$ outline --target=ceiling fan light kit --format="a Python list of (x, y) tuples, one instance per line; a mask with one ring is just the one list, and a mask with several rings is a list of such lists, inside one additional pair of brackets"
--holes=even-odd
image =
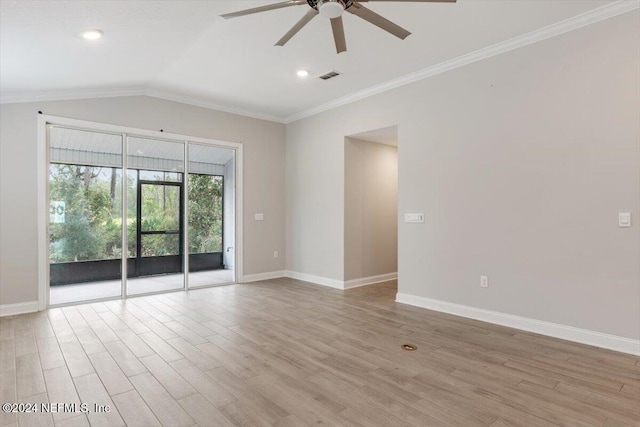
[(412, 33), (362, 5), (361, 3), (381, 1), (398, 2), (433, 2), (454, 3), (458, 0), (336, 0), (291, 0), (273, 4), (221, 15), (224, 19), (228, 19), (277, 9), (294, 6), (306, 5), (310, 8), (304, 16), (277, 42), (275, 46), (283, 46), (318, 14), (330, 20), (337, 53), (347, 51), (342, 14), (346, 11), (378, 27), (403, 40)]
[(336, 0), (324, 0), (326, 1), (319, 0), (317, 6), (318, 10), (321, 16), (325, 17), (329, 19), (333, 19), (341, 17), (344, 11), (345, 7), (344, 3), (340, 1)]

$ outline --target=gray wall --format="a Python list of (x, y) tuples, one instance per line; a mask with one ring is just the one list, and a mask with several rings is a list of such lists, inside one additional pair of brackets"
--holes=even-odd
[(398, 191), (397, 186), (398, 168), (397, 147), (345, 137), (345, 196), (344, 243), (345, 247), (344, 274), (344, 281), (397, 272), (398, 204)]
[[(152, 130), (164, 129), (165, 132), (244, 143), (244, 275), (282, 270), (284, 266), (283, 258), (273, 259), (273, 250), (284, 251), (284, 125), (148, 97), (122, 97), (66, 101), (0, 105), (0, 304), (10, 304), (37, 300), (37, 150), (37, 111), (41, 110), (46, 114)], [(265, 219), (258, 228), (253, 219), (253, 212), (265, 212)]]
[[(342, 280), (344, 269), (344, 136), (398, 124), (399, 134), (399, 213), (425, 212), (425, 224), (399, 224), (399, 292), (633, 338), (640, 338), (640, 54), (640, 12), (635, 11), (308, 118), (287, 125), (287, 269)], [(632, 211), (634, 227), (624, 229), (617, 226), (618, 211)], [(479, 275), (489, 275), (490, 288), (479, 288)]]

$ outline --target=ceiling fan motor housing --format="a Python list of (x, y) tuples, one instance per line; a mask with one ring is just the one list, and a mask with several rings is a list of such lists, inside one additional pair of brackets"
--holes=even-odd
[(309, 6), (317, 10), (319, 10), (319, 6), (323, 5), (322, 4), (322, 3), (330, 1), (334, 1), (341, 4), (344, 8), (344, 10), (346, 10), (352, 6), (355, 0), (306, 0), (309, 5)]

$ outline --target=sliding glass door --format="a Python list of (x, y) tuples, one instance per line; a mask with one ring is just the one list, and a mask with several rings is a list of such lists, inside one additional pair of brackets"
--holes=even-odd
[(231, 235), (234, 229), (235, 218), (234, 199), (230, 197), (234, 186), (235, 151), (218, 147), (190, 144), (188, 153), (189, 163), (188, 186), (188, 209), (189, 287), (192, 288), (234, 282), (234, 262), (229, 260), (234, 254), (235, 232)]
[(50, 203), (49, 231), (49, 304), (54, 305), (154, 293), (230, 283), (235, 282), (235, 150), (205, 144), (78, 129), (49, 125), (47, 129), (49, 149), (49, 179), (48, 196)]
[(136, 243), (135, 260), (131, 269), (127, 271), (127, 295), (133, 295), (180, 289), (185, 287), (184, 276), (183, 225), (184, 221), (183, 216), (184, 209), (183, 184), (185, 149), (184, 142), (179, 142), (129, 136), (127, 140), (127, 168), (131, 176), (135, 173), (135, 199), (135, 220), (128, 224), (130, 234), (134, 234), (131, 229), (135, 228)]
[(49, 270), (50, 304), (63, 304), (86, 300), (118, 297), (122, 295), (122, 166), (122, 135), (53, 127), (48, 128), (50, 162), (49, 168)]

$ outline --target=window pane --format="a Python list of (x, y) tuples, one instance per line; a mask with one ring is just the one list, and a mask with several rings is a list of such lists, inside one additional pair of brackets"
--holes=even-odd
[(196, 174), (189, 174), (189, 249), (190, 253), (199, 253), (222, 252), (222, 231), (223, 177), (219, 176)]
[[(135, 221), (135, 227), (129, 226), (133, 233), (128, 236), (138, 238), (140, 243), (136, 249), (137, 255), (132, 261), (133, 268), (128, 269), (127, 293), (132, 294), (140, 294), (184, 287), (184, 276), (183, 239), (181, 217), (184, 210), (181, 186), (184, 170), (185, 144), (179, 141), (155, 139), (145, 137), (127, 136), (127, 168), (135, 173), (137, 199), (134, 204), (129, 205), (131, 221)], [(168, 185), (162, 182), (172, 182)]]
[(132, 136), (128, 138), (128, 168), (143, 170), (148, 178), (140, 178), (154, 180), (163, 177), (162, 172), (173, 173), (175, 175), (168, 175), (170, 181), (172, 176), (176, 179), (177, 173), (184, 172), (184, 144), (179, 142), (159, 140)]
[(127, 170), (127, 258), (135, 258), (137, 255), (137, 186), (137, 171), (133, 170)]
[(122, 157), (122, 135), (47, 125), (47, 139), (49, 151), (49, 250), (49, 303), (53, 305), (81, 301), (120, 296), (122, 287), (122, 194), (123, 190)]
[(179, 234), (154, 234), (150, 235), (141, 235), (142, 243), (142, 257), (148, 257), (172, 255), (179, 255), (180, 238)]
[(140, 170), (140, 179), (144, 181), (144, 180), (149, 181), (159, 181), (182, 182), (182, 173), (174, 172), (154, 171), (144, 170)]
[(162, 185), (156, 185), (142, 184), (142, 231), (177, 231), (180, 227), (180, 190), (178, 186)]
[(192, 288), (234, 282), (235, 242), (235, 150), (221, 147), (195, 143), (190, 143), (188, 147), (189, 174), (185, 179), (188, 190), (188, 217), (189, 287)]
[(50, 263), (75, 262), (79, 261), (116, 259), (121, 257), (122, 230), (121, 205), (122, 179), (122, 170), (117, 168), (72, 165), (68, 164), (50, 164)]

